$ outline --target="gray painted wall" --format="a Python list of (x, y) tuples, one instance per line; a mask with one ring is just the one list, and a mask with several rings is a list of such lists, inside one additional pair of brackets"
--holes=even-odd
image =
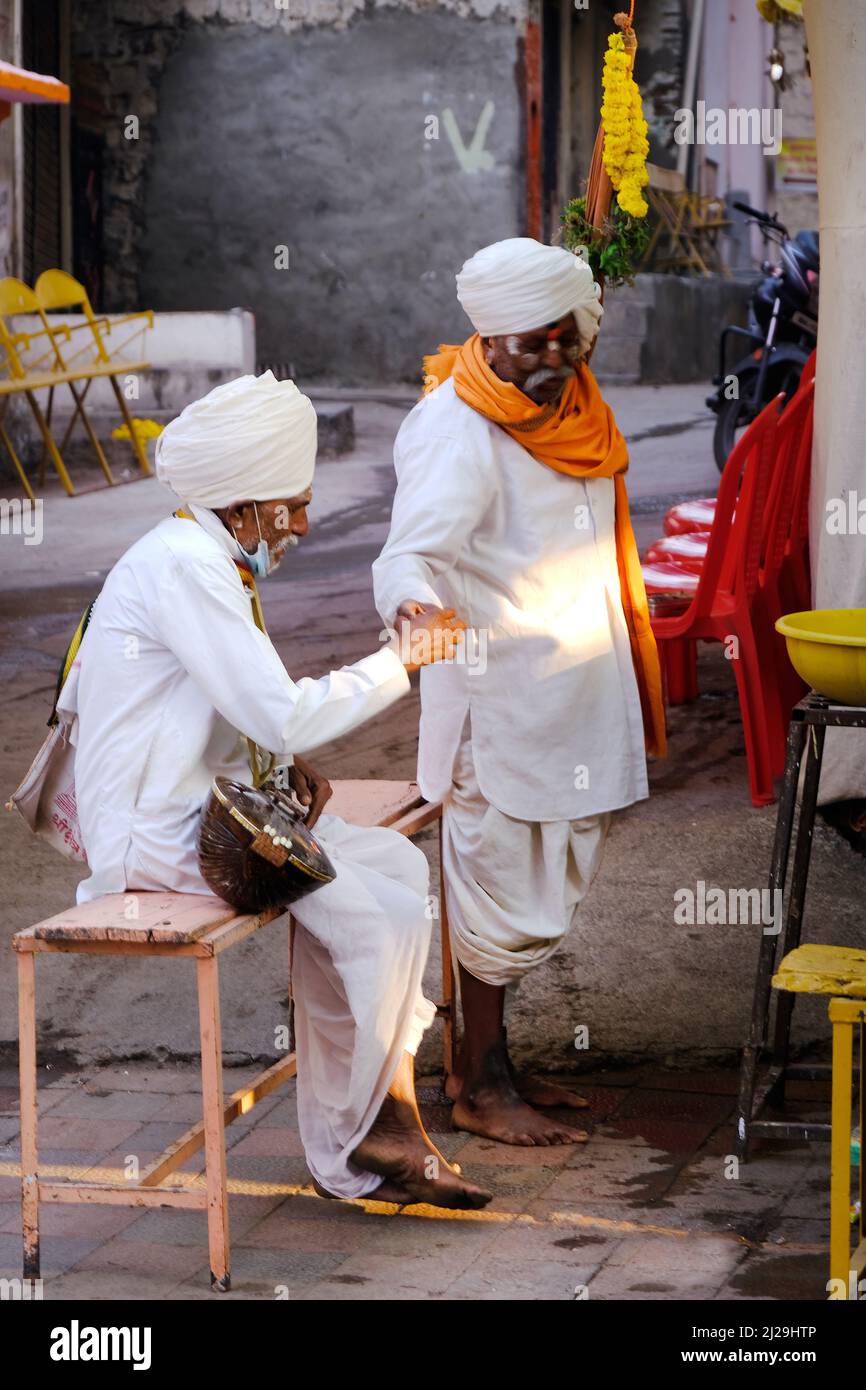
[[(389, 11), (369, 12), (343, 32), (319, 28), (288, 33), (245, 26), (189, 28), (167, 61), (162, 80), (146, 189), (140, 287), (141, 301), (158, 309), (250, 307), (256, 313), (259, 359), (291, 362), (299, 379), (386, 380), (419, 378), (419, 348), (464, 337), (469, 328), (455, 300), (454, 275), (464, 258), (486, 242), (520, 233), (523, 173), (514, 156), (521, 147), (517, 27), (508, 20), (473, 21), (437, 9), (425, 14)], [(489, 124), (474, 168), (471, 144), (486, 106)], [(275, 246), (289, 247), (289, 269), (275, 269)], [(449, 109), (460, 131), (449, 136)]]

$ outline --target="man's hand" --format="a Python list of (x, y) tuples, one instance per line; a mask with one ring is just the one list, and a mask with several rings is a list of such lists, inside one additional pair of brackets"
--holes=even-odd
[(398, 642), (398, 653), (407, 671), (411, 672), (434, 662), (453, 658), (467, 624), (456, 618), (454, 609), (444, 609), (414, 600), (406, 600), (399, 606), (395, 620)]
[(288, 770), (289, 781), (291, 788), (299, 802), (309, 808), (305, 817), (305, 823), (309, 829), (316, 823), (332, 793), (331, 784), (302, 759), (295, 755), (292, 766)]

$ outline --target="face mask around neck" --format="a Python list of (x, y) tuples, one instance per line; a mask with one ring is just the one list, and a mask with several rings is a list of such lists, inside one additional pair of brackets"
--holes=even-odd
[(271, 562), (269, 548), (267, 543), (262, 536), (256, 504), (253, 502), (254, 509), (259, 536), (259, 540), (256, 550), (251, 553), (246, 550), (239, 540), (233, 527), (234, 537), (255, 579), (265, 579), (271, 571)]

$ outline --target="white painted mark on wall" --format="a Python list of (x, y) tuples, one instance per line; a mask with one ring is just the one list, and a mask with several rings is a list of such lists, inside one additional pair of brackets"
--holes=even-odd
[(442, 111), (442, 122), (463, 173), (471, 174), (491, 170), (495, 164), (494, 154), (484, 148), (486, 139), (496, 107), (492, 101), (487, 101), (482, 109), (470, 145), (465, 145), (453, 111), (449, 106)]

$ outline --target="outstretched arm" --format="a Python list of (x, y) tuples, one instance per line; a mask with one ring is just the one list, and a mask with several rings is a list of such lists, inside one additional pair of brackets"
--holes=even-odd
[[(161, 586), (158, 622), (160, 636), (223, 717), (233, 727), (279, 758), (301, 753), (351, 731), (386, 708), (409, 689), (408, 671), (390, 644), (359, 661), (318, 678), (291, 679), (270, 640), (254, 625), (246, 592), (230, 566), (215, 558), (213, 562), (183, 565), (174, 560), (168, 565)], [(443, 613), (435, 616), (437, 627), (451, 629), (451, 620)]]

